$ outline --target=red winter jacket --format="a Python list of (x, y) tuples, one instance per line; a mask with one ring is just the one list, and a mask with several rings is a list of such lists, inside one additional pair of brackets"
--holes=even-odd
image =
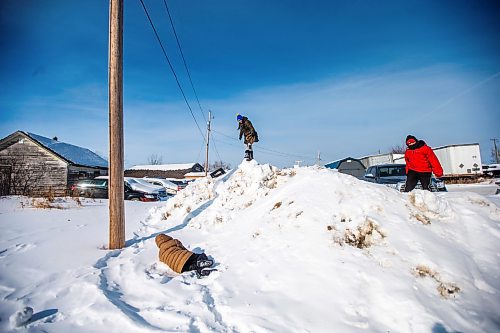
[(443, 176), (443, 170), (441, 165), (438, 159), (431, 148), (424, 143), (426, 142), (419, 140), (415, 145), (416, 147), (412, 149), (408, 148), (405, 153), (406, 169), (406, 173), (411, 170), (418, 172), (433, 172), (435, 176), (439, 178)]

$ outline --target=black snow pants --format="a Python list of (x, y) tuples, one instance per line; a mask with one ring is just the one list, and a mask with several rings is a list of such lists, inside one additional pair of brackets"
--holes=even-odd
[(426, 190), (430, 191), (430, 187), (429, 186), (432, 172), (418, 172), (413, 170), (409, 170), (407, 176), (405, 187), (405, 192), (409, 192), (413, 190), (419, 180), (421, 184), (423, 189)]

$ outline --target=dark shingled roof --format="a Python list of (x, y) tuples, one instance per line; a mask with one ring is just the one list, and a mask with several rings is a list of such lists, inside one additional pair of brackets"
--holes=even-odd
[(95, 153), (88, 149), (55, 140), (31, 133), (24, 133), (31, 138), (68, 161), (74, 164), (82, 166), (95, 167), (108, 167), (108, 161), (99, 156)]

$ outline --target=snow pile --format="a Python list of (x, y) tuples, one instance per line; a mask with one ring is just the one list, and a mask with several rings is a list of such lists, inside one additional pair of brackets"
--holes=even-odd
[[(69, 264), (64, 254), (51, 251), (61, 238), (73, 237), (74, 226), (52, 225), (38, 213), (39, 218), (54, 230), (29, 242), (24, 229), (7, 223), (9, 232), (1, 238), (1, 270), (10, 272), (0, 278), (0, 296), (9, 304), (0, 311), (1, 319), (28, 305), (36, 309), (58, 309), (42, 320), (30, 320), (26, 327), (54, 332), (137, 332), (166, 331), (197, 332), (358, 332), (362, 329), (378, 332), (462, 331), (467, 332), (498, 331), (500, 326), (497, 313), (500, 303), (500, 271), (499, 244), (500, 209), (487, 198), (473, 193), (461, 192), (436, 194), (417, 190), (405, 195), (385, 186), (363, 182), (330, 169), (311, 167), (279, 170), (273, 166), (244, 161), (238, 168), (218, 179), (199, 179), (167, 202), (150, 205), (142, 218), (136, 203), (127, 203), (127, 224), (129, 234), (126, 249), (106, 252), (98, 249), (99, 240), (91, 239), (95, 217), (79, 230), (79, 240), (86, 244), (76, 248)], [(159, 233), (166, 233), (182, 241), (185, 246), (195, 252), (204, 252), (216, 261), (217, 272), (198, 280), (193, 273), (176, 274), (157, 260), (158, 250), (153, 238)], [(85, 203), (73, 209), (42, 211), (49, 215), (73, 214), (70, 219), (79, 219), (79, 213), (98, 214), (99, 206)], [(36, 212), (4, 209), (5, 215), (24, 219)], [(58, 265), (33, 265), (32, 260), (58, 261)], [(13, 247), (16, 243), (32, 246), (16, 252)], [(31, 274), (27, 282), (14, 278), (24, 274)]]

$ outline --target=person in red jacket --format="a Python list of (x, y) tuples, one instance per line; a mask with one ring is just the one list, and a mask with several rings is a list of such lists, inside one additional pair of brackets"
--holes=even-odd
[(407, 149), (405, 153), (406, 168), (407, 180), (406, 178), (405, 192), (408, 192), (414, 189), (419, 180), (424, 190), (431, 190), (429, 188), (432, 172), (438, 178), (442, 177), (443, 171), (441, 164), (431, 148), (422, 140), (418, 140), (414, 135), (408, 135), (406, 141)]

